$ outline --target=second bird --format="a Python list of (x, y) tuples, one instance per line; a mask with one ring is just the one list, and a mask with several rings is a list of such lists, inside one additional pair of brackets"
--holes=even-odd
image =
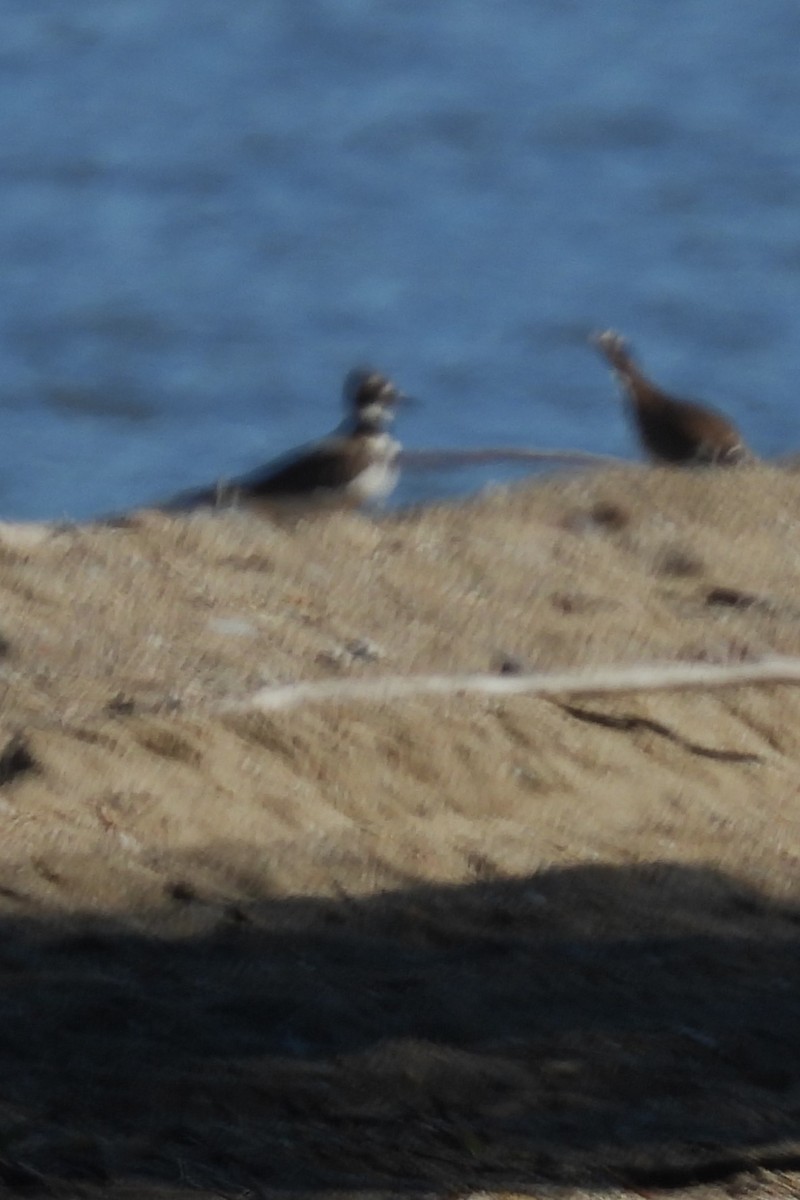
[(638, 367), (621, 335), (609, 330), (592, 336), (591, 340), (608, 361), (628, 398), (641, 443), (652, 459), (658, 462), (679, 465), (732, 465), (752, 460), (752, 455), (735, 426), (728, 418), (714, 409), (691, 401), (674, 398), (655, 385)]

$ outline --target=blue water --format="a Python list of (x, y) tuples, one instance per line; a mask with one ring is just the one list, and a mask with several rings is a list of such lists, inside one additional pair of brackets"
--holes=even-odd
[[(637, 454), (611, 380), (584, 340), (589, 329), (613, 325), (627, 333), (653, 373), (676, 391), (715, 402), (736, 417), (752, 446), (765, 455), (800, 446), (795, 394), (800, 373), (800, 7), (795, 0), (674, 0), (661, 6), (633, 0), (102, 0), (0, 0), (0, 263), (0, 406), (0, 517), (81, 517), (151, 500), (252, 467), (337, 423), (341, 377), (352, 364), (369, 361), (422, 400), (398, 429), (410, 447), (567, 446), (632, 457)], [(505, 472), (488, 469), (407, 476), (400, 500), (467, 491)]]

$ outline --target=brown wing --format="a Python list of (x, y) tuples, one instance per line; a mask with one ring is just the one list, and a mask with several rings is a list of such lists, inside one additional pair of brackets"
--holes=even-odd
[(365, 446), (332, 439), (308, 451), (263, 467), (237, 481), (235, 487), (242, 496), (258, 498), (305, 495), (318, 490), (330, 490), (344, 487), (370, 463), (369, 455)]
[(343, 486), (369, 464), (370, 458), (366, 444), (332, 436), (319, 444), (300, 449), (262, 466), (243, 476), (212, 486), (182, 493), (158, 506), (165, 511), (185, 511), (200, 507), (216, 506), (240, 498), (260, 499), (301, 497), (318, 490), (332, 490)]
[(736, 427), (721, 413), (714, 409), (689, 401), (677, 400), (662, 394), (658, 402), (646, 404), (633, 403), (633, 415), (645, 447), (654, 458), (673, 463), (688, 462), (728, 465), (743, 461), (750, 455)]

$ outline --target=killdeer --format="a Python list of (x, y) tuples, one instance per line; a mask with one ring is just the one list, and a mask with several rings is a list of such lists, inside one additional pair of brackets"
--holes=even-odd
[(622, 336), (614, 331), (609, 330), (592, 336), (591, 340), (607, 360), (629, 400), (641, 443), (652, 459), (662, 463), (689, 465), (735, 465), (753, 458), (737, 429), (724, 415), (714, 409), (689, 401), (673, 398), (650, 381), (636, 365)]
[(299, 449), (234, 481), (177, 497), (162, 508), (179, 509), (234, 503), (249, 507), (271, 506), (289, 502), (355, 506), (386, 497), (397, 484), (401, 445), (386, 432), (386, 427), (393, 419), (395, 406), (408, 400), (385, 376), (368, 369), (355, 369), (346, 376), (343, 392), (347, 415), (341, 425), (327, 438)]

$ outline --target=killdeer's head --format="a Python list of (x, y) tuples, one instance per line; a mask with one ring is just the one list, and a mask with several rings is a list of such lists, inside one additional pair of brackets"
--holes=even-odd
[(368, 368), (356, 368), (347, 375), (344, 386), (344, 401), (349, 414), (353, 417), (360, 428), (381, 428), (393, 420), (395, 406), (407, 402), (408, 398), (385, 376)]

